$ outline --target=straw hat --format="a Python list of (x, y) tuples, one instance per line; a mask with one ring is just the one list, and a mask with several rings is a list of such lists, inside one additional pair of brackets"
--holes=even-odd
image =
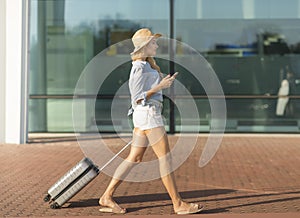
[(161, 36), (162, 36), (162, 34), (156, 33), (157, 34), (152, 34), (152, 33), (149, 29), (145, 28), (139, 30), (133, 35), (132, 40), (134, 47), (135, 47), (133, 52), (129, 54), (131, 54), (132, 55), (139, 51), (142, 48), (148, 44), (153, 38), (157, 38)]

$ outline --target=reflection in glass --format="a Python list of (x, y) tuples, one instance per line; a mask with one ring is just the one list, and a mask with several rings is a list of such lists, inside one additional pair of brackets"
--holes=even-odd
[[(258, 132), (269, 131), (270, 124), (272, 131), (299, 131), (300, 121), (300, 82), (300, 0), (289, 0), (288, 4), (281, 0), (221, 0), (154, 0), (150, 1), (142, 0), (30, 0), (30, 65), (29, 73), (30, 77), (29, 128), (30, 132), (55, 131), (72, 131), (72, 123), (70, 119), (72, 98), (77, 81), (87, 65), (95, 56), (108, 47), (107, 56), (119, 58), (130, 53), (132, 47), (118, 47), (113, 44), (131, 37), (136, 30), (142, 27), (148, 27), (154, 32), (159, 32), (168, 38), (170, 29), (174, 30), (174, 38), (187, 44), (201, 53), (208, 61), (216, 72), (225, 93), (228, 112), (227, 132), (247, 131)], [(189, 131), (195, 123), (201, 123), (201, 131), (209, 132), (210, 109), (207, 103), (206, 94), (203, 88), (184, 67), (175, 65), (175, 69), (180, 72), (178, 79), (194, 96), (199, 107), (200, 121), (191, 121), (191, 125), (180, 127), (180, 115), (175, 111), (175, 130)], [(109, 101), (121, 85), (127, 81), (131, 64), (128, 62), (116, 68), (107, 78), (99, 90), (99, 94), (105, 96), (105, 101)], [(290, 71), (293, 76), (290, 82), (289, 103), (283, 115), (278, 117), (275, 112), (279, 89), (282, 81), (288, 78)], [(104, 99), (98, 99), (96, 104), (99, 123), (110, 123), (106, 121), (110, 103), (103, 103)], [(177, 59), (188, 59), (181, 47), (177, 45), (175, 54)], [(89, 131), (89, 115), (85, 114), (82, 118), (83, 122), (82, 131)], [(170, 62), (157, 59), (159, 64), (166, 74), (169, 70)], [(164, 114), (169, 124), (170, 107), (166, 102)], [(170, 2), (174, 3), (174, 20), (170, 20)], [(160, 45), (160, 53), (167, 53), (169, 45)], [(99, 127), (100, 131), (113, 131), (113, 127), (106, 124), (105, 128)], [(178, 102), (185, 103), (177, 96)], [(88, 104), (87, 98), (83, 104)]]
[[(72, 131), (72, 123), (68, 116), (72, 114), (71, 107), (72, 103), (71, 99), (78, 80), (82, 72), (88, 63), (99, 53), (110, 46), (107, 55), (111, 57), (122, 55), (129, 55), (132, 49), (131, 47), (121, 49), (113, 45), (123, 40), (130, 38), (136, 30), (142, 27), (148, 27), (153, 31), (168, 35), (168, 19), (169, 15), (168, 0), (155, 0), (151, 1), (139, 0), (116, 0), (112, 1), (100, 0), (30, 0), (30, 69), (30, 93), (31, 97), (29, 115), (29, 131)], [(99, 91), (100, 95), (109, 95), (113, 96), (118, 87), (127, 81), (130, 67), (130, 62), (125, 66), (121, 66), (110, 75)], [(55, 107), (59, 107), (59, 113), (66, 116), (54, 116), (56, 109)], [(98, 113), (104, 113), (107, 108), (97, 107)], [(88, 131), (87, 125), (84, 131)], [(51, 101), (46, 99), (51, 97)], [(101, 68), (98, 73), (101, 74)]]
[[(225, 2), (221, 0), (193, 0), (189, 1), (175, 0), (175, 36), (177, 40), (187, 43), (201, 53), (209, 62), (218, 76), (227, 100), (228, 122), (227, 131), (242, 131), (259, 132), (268, 131), (268, 124), (278, 126), (278, 128), (270, 128), (274, 131), (285, 131), (289, 130), (299, 132), (298, 126), (300, 115), (294, 108), (300, 108), (300, 83), (298, 83), (300, 76), (300, 39), (299, 35), (300, 27), (300, 21), (299, 0), (293, 0), (288, 3), (278, 0), (229, 0)], [(290, 102), (282, 116), (277, 116), (275, 112), (281, 80), (286, 79), (292, 70), (293, 78), (289, 95), (291, 95)], [(178, 78), (194, 94), (195, 98), (205, 98), (206, 94), (200, 84), (195, 83), (191, 73), (177, 66), (182, 76)], [(177, 48), (176, 54), (178, 58), (185, 58), (181, 49)], [(209, 121), (209, 112), (207, 108), (206, 114), (200, 118)], [(255, 125), (261, 125), (267, 128), (256, 128)], [(229, 127), (229, 123), (236, 125), (236, 128)], [(205, 100), (200, 100), (205, 109)], [(183, 6), (187, 10), (182, 10)], [(239, 129), (239, 125), (244, 126)]]

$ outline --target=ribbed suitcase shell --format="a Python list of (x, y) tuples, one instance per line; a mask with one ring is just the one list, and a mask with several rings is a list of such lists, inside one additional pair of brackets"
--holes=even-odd
[(61, 206), (70, 199), (78, 192), (84, 187), (98, 175), (98, 171), (91, 169), (82, 177), (71, 187), (64, 192), (64, 194), (60, 195), (55, 201), (56, 204), (60, 206)]
[(94, 165), (92, 161), (88, 158), (84, 158), (73, 167), (52, 186), (48, 189), (48, 195), (43, 200), (53, 202), (50, 207), (54, 209), (60, 207), (77, 193), (91, 181), (99, 174), (99, 170), (97, 166)]
[(49, 206), (54, 209), (59, 208), (66, 202), (70, 199), (91, 181), (107, 166), (122, 152), (131, 144), (131, 140), (116, 154), (105, 164), (99, 169), (89, 158), (85, 157), (72, 168), (63, 176), (52, 186), (48, 190), (48, 192), (43, 201), (53, 203)]

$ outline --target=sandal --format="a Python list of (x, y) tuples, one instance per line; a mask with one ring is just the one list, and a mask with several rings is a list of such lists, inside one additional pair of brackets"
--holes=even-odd
[(127, 212), (126, 209), (118, 207), (119, 206), (109, 207), (104, 206), (99, 209), (100, 212), (109, 213), (121, 214), (125, 214)]
[(204, 206), (202, 205), (200, 205), (192, 203), (190, 205), (192, 206), (188, 209), (186, 210), (181, 210), (176, 212), (176, 214), (181, 215), (193, 214), (201, 212), (204, 208)]
[(117, 203), (112, 201), (113, 205), (112, 207), (107, 205), (102, 204), (104, 205), (102, 205), (100, 202), (100, 199), (99, 201), (99, 205), (102, 207), (99, 209), (100, 212), (109, 213), (121, 214), (125, 214), (127, 212), (126, 209), (120, 207)]

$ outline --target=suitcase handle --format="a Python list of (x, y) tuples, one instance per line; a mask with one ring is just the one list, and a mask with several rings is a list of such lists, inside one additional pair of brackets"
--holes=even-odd
[(105, 164), (101, 167), (99, 171), (101, 171), (106, 167), (118, 156), (120, 155), (118, 154), (120, 154), (133, 142), (131, 141), (129, 142), (116, 154)]

